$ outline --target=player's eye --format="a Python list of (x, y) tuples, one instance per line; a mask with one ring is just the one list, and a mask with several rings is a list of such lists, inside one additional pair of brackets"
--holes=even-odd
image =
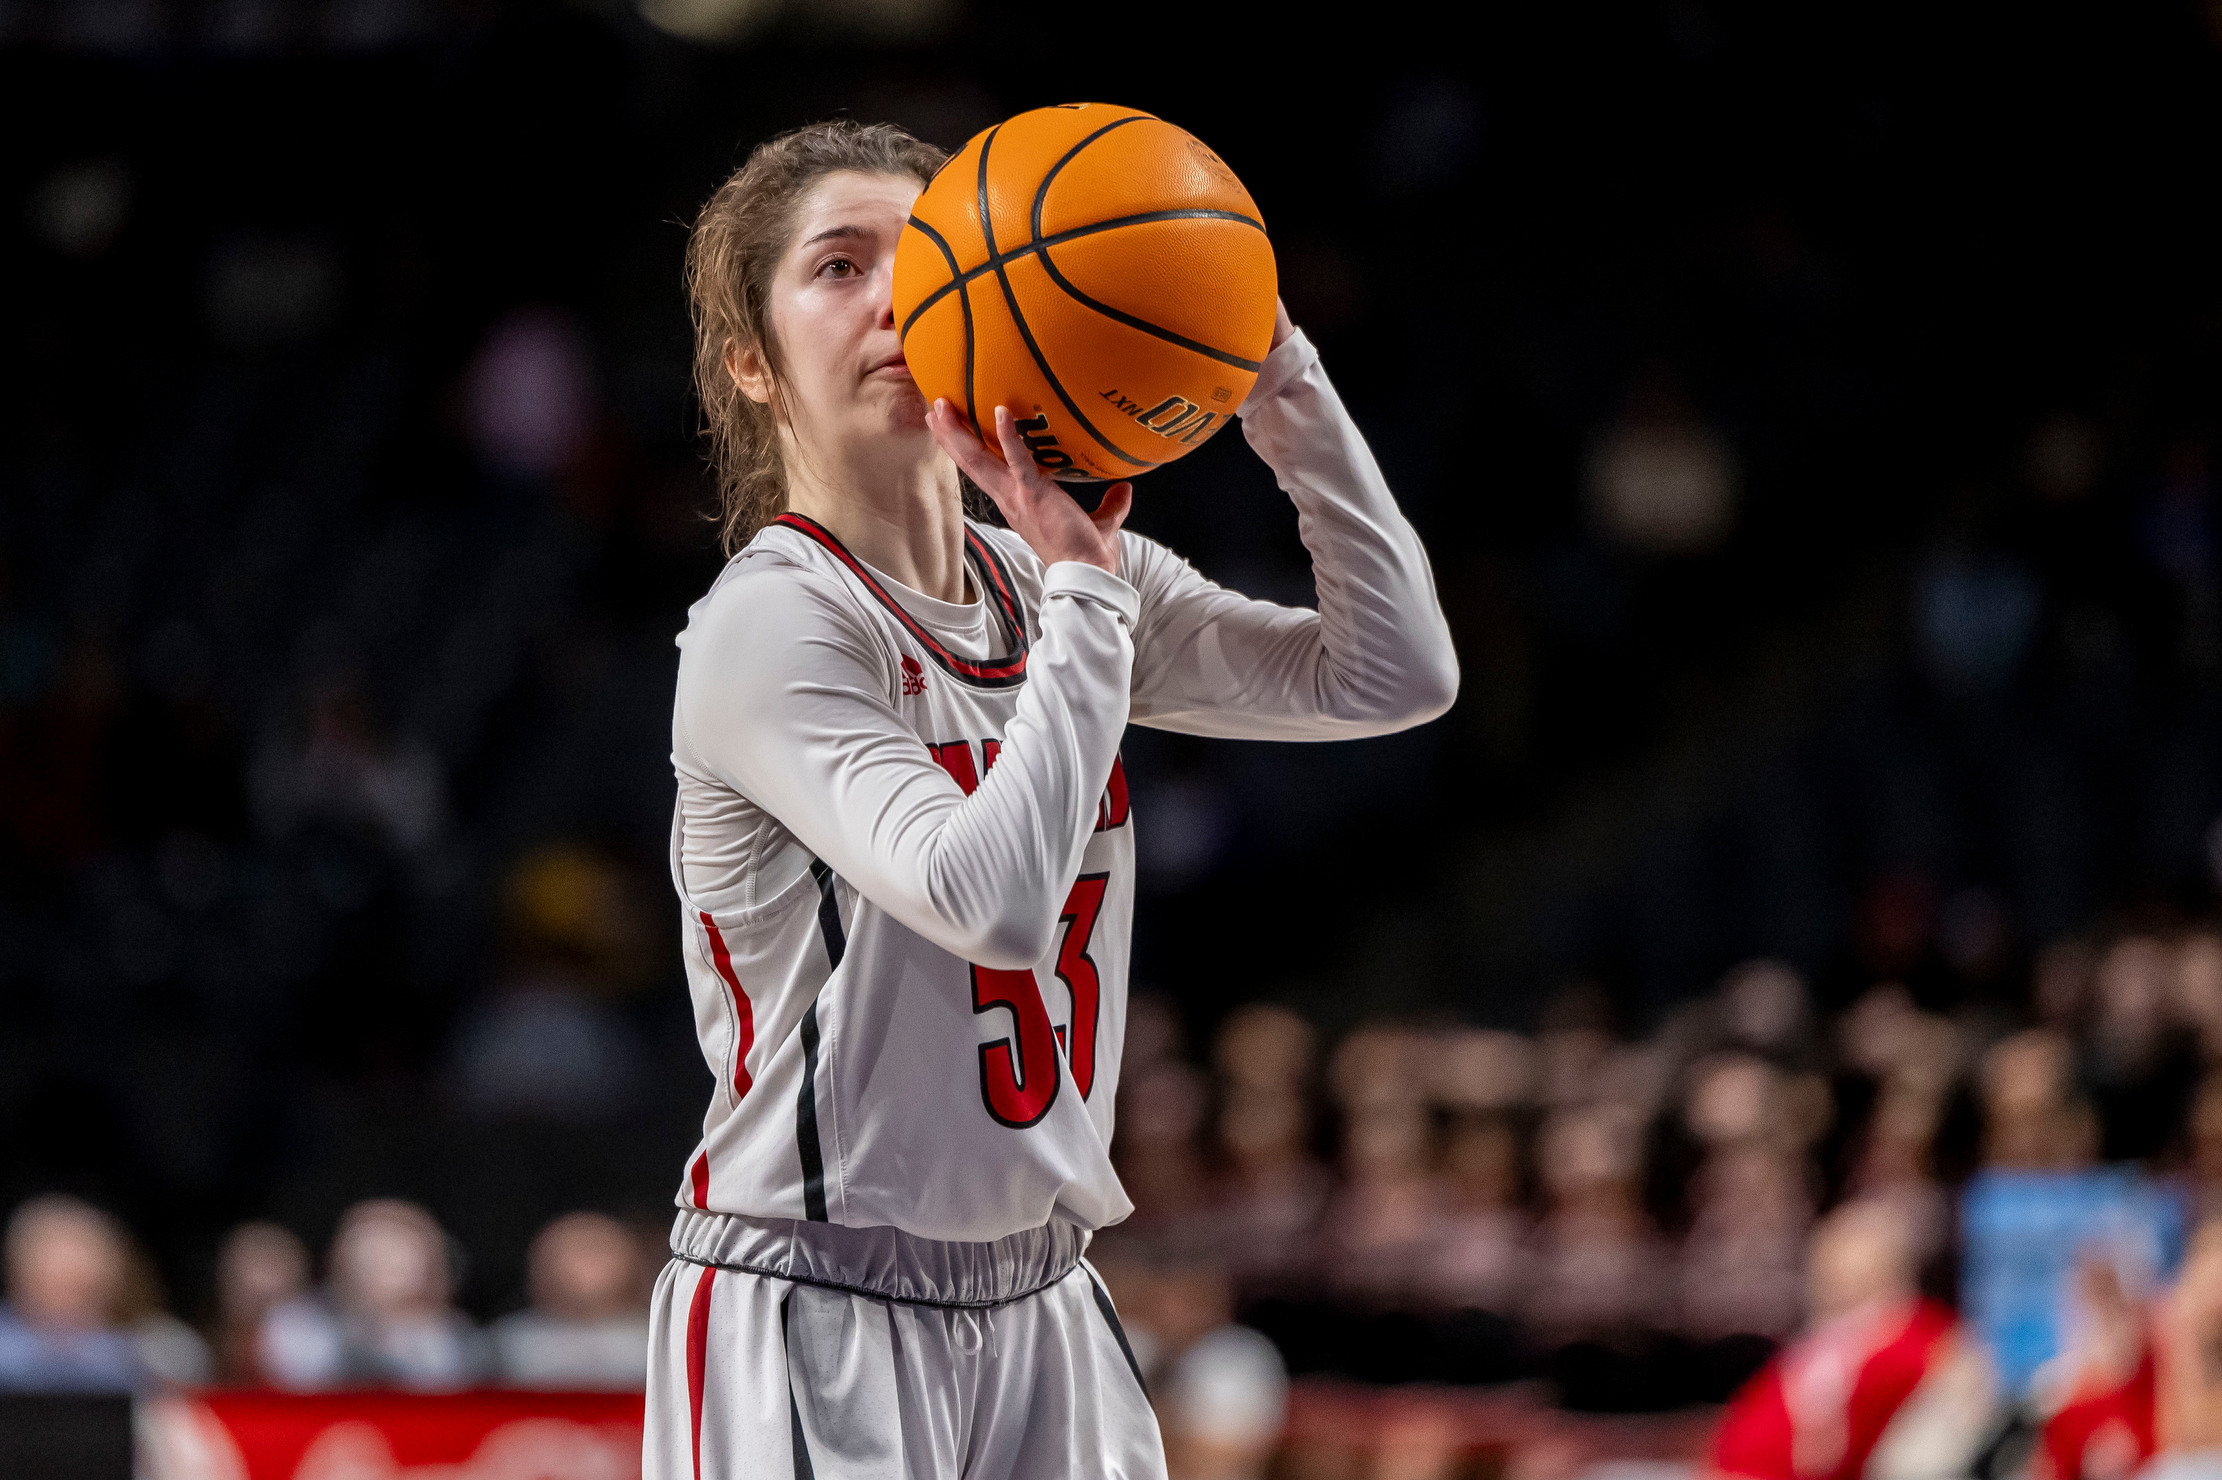
[(817, 274), (822, 277), (847, 278), (861, 275), (861, 270), (851, 259), (844, 257), (835, 257), (822, 264)]

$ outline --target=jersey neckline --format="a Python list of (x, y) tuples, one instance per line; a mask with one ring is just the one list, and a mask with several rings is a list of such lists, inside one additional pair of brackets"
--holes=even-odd
[(878, 577), (829, 530), (807, 516), (787, 511), (772, 522), (798, 531), (830, 552), (927, 652), (941, 670), (963, 682), (983, 688), (1008, 688), (1024, 681), (1029, 642), (1011, 576), (1000, 556), (968, 521), (964, 529), (966, 558), (981, 589), (999, 615), (1010, 647), (1007, 655), (972, 661), (955, 654), (888, 591)]

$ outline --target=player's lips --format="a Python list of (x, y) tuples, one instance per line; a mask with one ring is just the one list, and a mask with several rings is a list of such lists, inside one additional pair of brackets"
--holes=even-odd
[(899, 353), (871, 368), (867, 375), (876, 375), (884, 373), (892, 374), (904, 379), (912, 378), (905, 357)]

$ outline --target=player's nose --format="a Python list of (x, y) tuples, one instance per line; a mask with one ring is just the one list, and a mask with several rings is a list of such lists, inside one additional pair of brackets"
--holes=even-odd
[(890, 265), (874, 275), (873, 284), (878, 327), (891, 329), (895, 327), (892, 286), (892, 269)]

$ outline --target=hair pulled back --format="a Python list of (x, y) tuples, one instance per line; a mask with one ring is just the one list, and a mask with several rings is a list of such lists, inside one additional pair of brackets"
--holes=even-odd
[(842, 171), (908, 176), (925, 185), (947, 157), (945, 152), (894, 125), (835, 120), (794, 129), (756, 146), (744, 164), (714, 192), (693, 223), (686, 254), (685, 276), (694, 331), (694, 375), (718, 485), (720, 545), (731, 555), (786, 507), (787, 487), (777, 434), (778, 412), (742, 393), (726, 368), (729, 353), (754, 349), (778, 386), (783, 367), (770, 320), (770, 290), (776, 268), (793, 236), (798, 205), (820, 178)]

